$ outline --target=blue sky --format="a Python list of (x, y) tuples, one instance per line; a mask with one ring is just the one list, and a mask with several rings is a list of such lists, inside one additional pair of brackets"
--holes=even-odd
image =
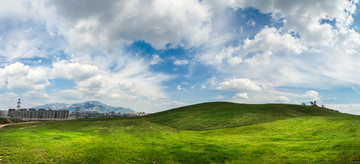
[(223, 0), (215, 1), (209, 0), (190, 0), (176, 1), (160, 0), (138, 1), (131, 0), (89, 1), (82, 0), (74, 1), (32, 1), (15, 0), (0, 2), (0, 109), (14, 107), (17, 99), (21, 98), (25, 107), (50, 103), (74, 103), (93, 100), (101, 101), (109, 105), (128, 107), (138, 111), (155, 112), (190, 104), (212, 101), (227, 101), (241, 103), (284, 103), (299, 104), (314, 101), (347, 113), (360, 114), (360, 66), (360, 23), (359, 4), (357, 0), (330, 0), (326, 1), (298, 0), (291, 1), (283, 0), (245, 0), (241, 1)]

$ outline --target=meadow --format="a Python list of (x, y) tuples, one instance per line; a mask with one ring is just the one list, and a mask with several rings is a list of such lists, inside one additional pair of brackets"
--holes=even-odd
[(100, 118), (57, 121), (51, 121), (11, 125), (0, 129), (0, 163), (360, 163), (360, 116), (339, 113), (321, 108), (297, 105), (275, 104), (252, 105), (246, 104), (220, 103), (204, 103), (170, 110), (141, 117), (127, 118)]

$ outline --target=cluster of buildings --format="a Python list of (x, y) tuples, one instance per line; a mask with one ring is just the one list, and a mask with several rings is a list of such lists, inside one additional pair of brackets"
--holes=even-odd
[(126, 113), (116, 112), (114, 111), (101, 113), (96, 111), (76, 111), (73, 115), (77, 118), (87, 118), (104, 117), (130, 117), (141, 116), (145, 115), (145, 112), (136, 112)]
[(50, 109), (46, 110), (47, 109), (41, 109), (37, 110), (33, 108), (32, 108), (28, 110), (24, 108), (20, 109), (20, 98), (18, 101), (17, 109), (9, 109), (8, 112), (7, 116), (11, 118), (18, 118), (26, 120), (45, 120), (64, 119), (68, 119), (69, 115), (69, 111), (67, 110), (54, 110)]
[(21, 108), (21, 103), (19, 98), (18, 100), (17, 107), (16, 109), (12, 108), (6, 111), (4, 111), (0, 110), (0, 116), (6, 116), (10, 118), (18, 118), (24, 120), (57, 120), (68, 119), (81, 118), (107, 117), (130, 117), (141, 116), (146, 115), (145, 112), (136, 112), (126, 113), (116, 112), (114, 111), (101, 113), (97, 111), (80, 111), (80, 109), (78, 109), (72, 113), (69, 112), (69, 110), (62, 110), (42, 109), (36, 110), (35, 108), (25, 109), (26, 108)]
[(15, 118), (19, 118), (27, 120), (42, 120), (61, 119), (68, 119), (69, 113), (69, 111), (67, 110), (55, 110), (47, 109), (49, 110), (43, 109), (41, 109), (37, 110), (33, 108), (28, 110), (26, 109), (22, 109), (18, 110), (14, 109), (9, 109), (8, 113), (8, 117)]
[(6, 111), (2, 110), (0, 110), (0, 116), (5, 116), (6, 115)]

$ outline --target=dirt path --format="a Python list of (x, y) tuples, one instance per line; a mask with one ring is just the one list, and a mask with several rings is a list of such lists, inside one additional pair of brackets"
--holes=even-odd
[(35, 123), (37, 122), (22, 122), (20, 123), (16, 123), (2, 124), (0, 125), (0, 129), (6, 126), (13, 125), (22, 124)]
[(4, 125), (0, 125), (0, 129), (8, 125), (9, 124), (2, 124)]

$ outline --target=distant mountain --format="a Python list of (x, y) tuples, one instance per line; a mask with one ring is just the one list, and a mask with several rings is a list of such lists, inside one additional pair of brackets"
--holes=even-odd
[(101, 113), (114, 111), (115, 112), (128, 113), (133, 112), (135, 111), (129, 108), (117, 107), (115, 107), (109, 106), (100, 102), (96, 101), (86, 101), (88, 102), (71, 104), (59, 103), (47, 104), (33, 107), (36, 109), (41, 109), (41, 108), (45, 109), (49, 109), (48, 108), (56, 110), (65, 109), (70, 111), (74, 111), (78, 109), (81, 111), (96, 111)]
[(68, 107), (69, 105), (70, 104), (60, 103), (52, 103), (54, 104), (49, 104), (41, 105), (33, 107), (33, 108), (38, 109), (47, 109), (49, 108), (55, 110), (60, 110)]

